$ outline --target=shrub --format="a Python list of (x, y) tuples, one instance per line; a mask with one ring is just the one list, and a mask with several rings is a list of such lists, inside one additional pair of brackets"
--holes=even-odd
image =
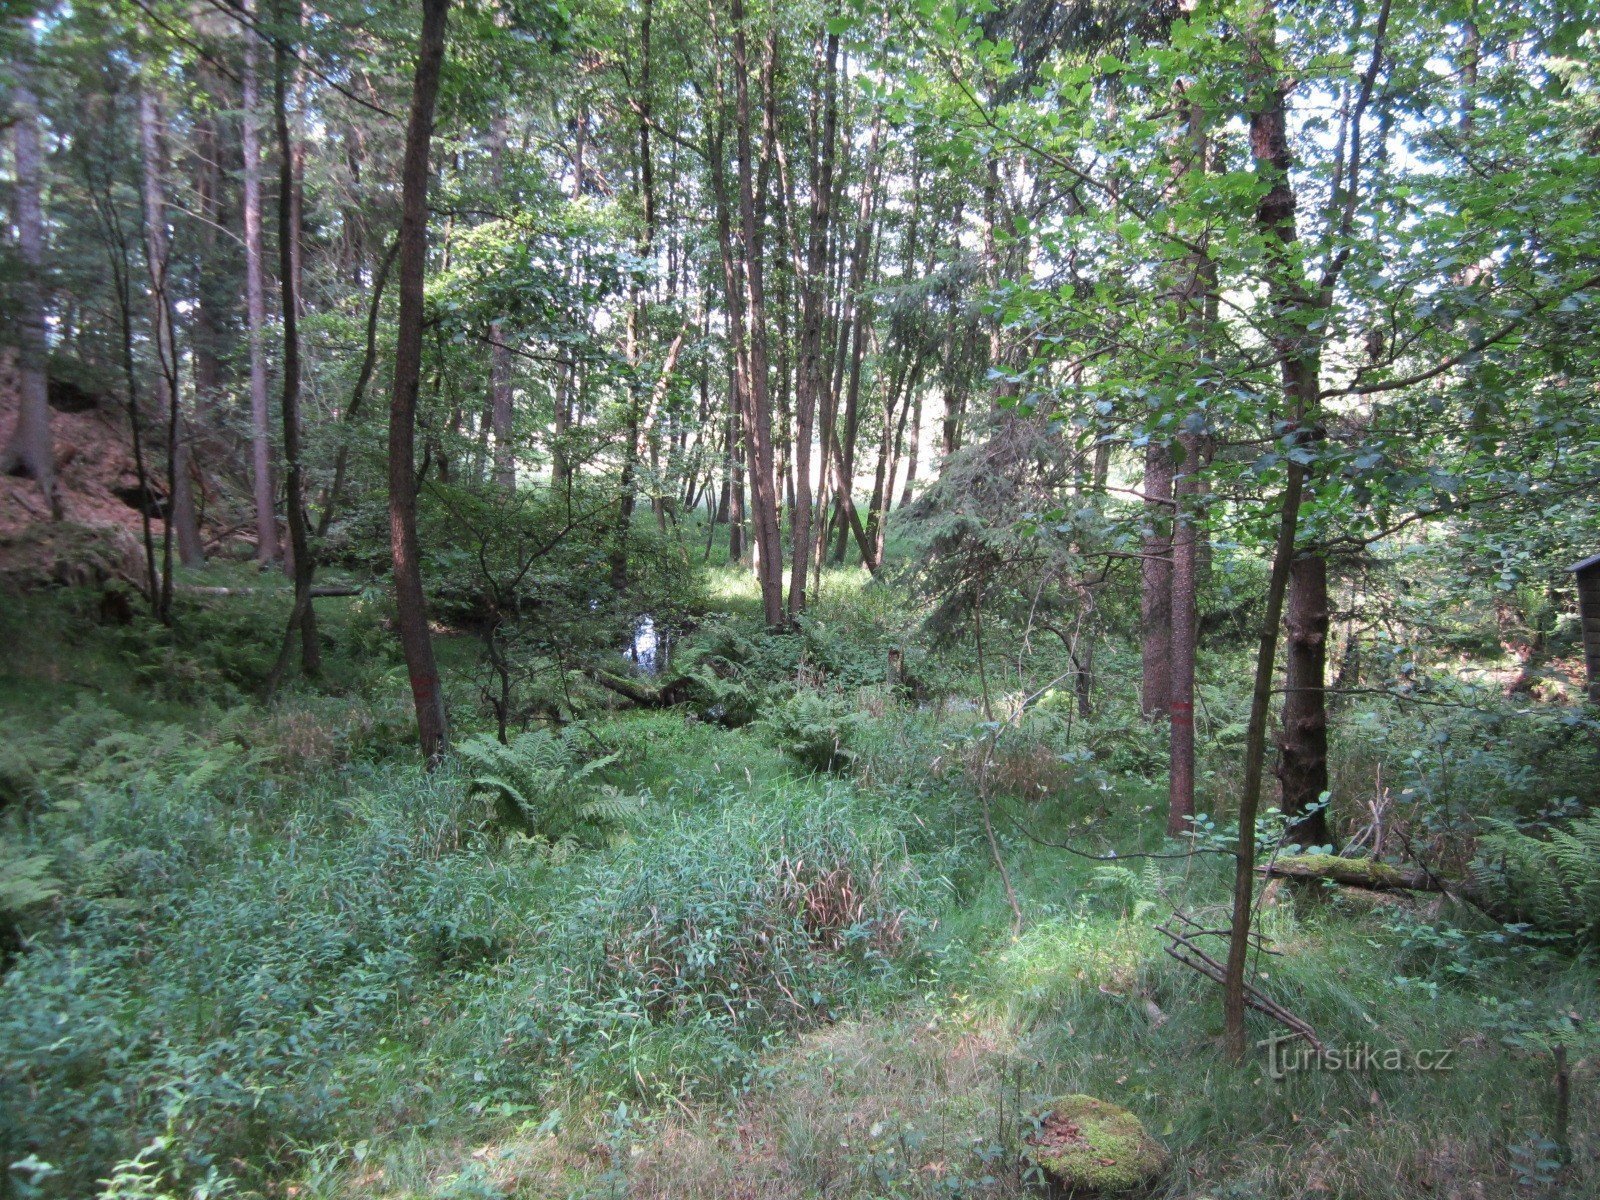
[(1569, 934), (1588, 944), (1600, 939), (1600, 815), (1574, 819), (1565, 827), (1551, 826), (1542, 838), (1522, 831), (1509, 822), (1492, 821), (1489, 832), (1479, 840), (1479, 856), (1473, 871), (1487, 892), (1510, 914), (1544, 932)]
[(598, 775), (617, 759), (616, 753), (585, 759), (578, 743), (582, 727), (568, 727), (559, 738), (544, 729), (528, 730), (505, 745), (484, 734), (464, 741), (458, 750), (469, 771), (469, 795), (487, 795), (492, 806), (491, 821), (512, 829), (562, 857), (579, 845), (592, 845), (619, 831), (636, 801), (601, 782)]
[(859, 755), (854, 743), (860, 734), (864, 718), (843, 696), (802, 689), (787, 701), (776, 706), (765, 721), (779, 747), (809, 769), (815, 771), (841, 771), (847, 769)]

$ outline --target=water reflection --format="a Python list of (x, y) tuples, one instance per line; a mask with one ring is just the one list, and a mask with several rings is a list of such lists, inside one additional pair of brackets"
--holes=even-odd
[(670, 635), (667, 630), (658, 626), (651, 614), (644, 614), (639, 617), (635, 623), (627, 651), (628, 656), (637, 668), (647, 675), (658, 675), (666, 668), (670, 654)]

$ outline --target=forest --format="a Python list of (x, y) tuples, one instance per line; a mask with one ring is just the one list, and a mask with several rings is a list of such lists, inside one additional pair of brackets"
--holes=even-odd
[(1381, 1200), (1600, 1195), (1600, 5), (1573, 0), (5, 0), (0, 35), (0, 1200), (1003, 1199), (1033, 1196)]

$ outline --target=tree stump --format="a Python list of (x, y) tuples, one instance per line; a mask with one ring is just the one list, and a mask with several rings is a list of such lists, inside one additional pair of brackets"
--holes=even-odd
[(1167, 1169), (1169, 1154), (1131, 1111), (1086, 1095), (1068, 1095), (1053, 1099), (1038, 1128), (1025, 1142), (1025, 1155), (1044, 1172), (1056, 1194), (1068, 1197), (1123, 1195), (1148, 1187)]

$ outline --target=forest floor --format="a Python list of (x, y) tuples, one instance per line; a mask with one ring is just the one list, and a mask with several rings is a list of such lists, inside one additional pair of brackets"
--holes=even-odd
[[(1592, 962), (1515, 939), (1463, 910), (1275, 886), (1263, 901), (1261, 987), (1313, 1025), (1326, 1045), (1363, 1061), (1273, 1073), (1264, 1047), (1236, 1068), (1222, 1055), (1219, 990), (1166, 955), (1156, 927), (1177, 908), (1219, 925), (1227, 888), (1225, 857), (1126, 858), (1163, 847), (1155, 772), (1105, 730), (1034, 728), (982, 770), (1023, 921), (1019, 930), (980, 828), (977, 692), (935, 706), (906, 706), (872, 687), (854, 693), (856, 758), (844, 773), (808, 773), (783, 752), (768, 724), (726, 730), (681, 711), (595, 713), (585, 734), (617, 754), (605, 781), (631, 805), (624, 835), (602, 848), (559, 854), (491, 834), (459, 768), (426, 775), (412, 761), (403, 684), (364, 598), (327, 602), (331, 678), (263, 710), (242, 687), (274, 647), (278, 597), (190, 609), (195, 640), (163, 643), (146, 625), (81, 632), (81, 613), (38, 597), (8, 608), (0, 708), (6, 739), (0, 782), (30, 809), (8, 829), (10, 864), (49, 894), (18, 923), (26, 942), (0, 985), (1, 1141), (16, 1196), (569, 1197), (1012, 1197), (1039, 1191), (1021, 1149), (1052, 1096), (1085, 1092), (1131, 1108), (1174, 1155), (1156, 1195), (1175, 1197), (1484, 1197), (1600, 1194), (1600, 977)], [(1572, 1084), (1565, 1131), (1558, 1124), (1552, 1050), (1565, 1046)], [(464, 643), (450, 687), (466, 735), (473, 705)], [(845, 630), (862, 617), (844, 598), (817, 618)], [(737, 610), (742, 583), (725, 579), (718, 600)], [(1250, 1036), (1264, 1042), (1275, 1028), (1252, 1015)], [(1124, 859), (1090, 861), (1046, 842)]]

